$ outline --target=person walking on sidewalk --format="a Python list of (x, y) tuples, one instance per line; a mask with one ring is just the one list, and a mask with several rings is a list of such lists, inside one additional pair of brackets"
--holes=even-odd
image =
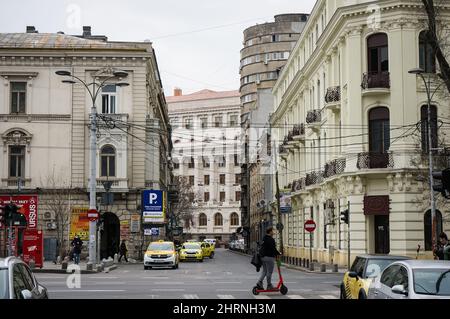
[(71, 244), (71, 245), (73, 248), (74, 263), (77, 265), (79, 265), (80, 261), (80, 256), (82, 249), (83, 242), (80, 238), (79, 235), (76, 235)]
[(126, 241), (124, 240), (123, 240), (120, 246), (120, 256), (118, 260), (120, 263), (123, 256), (125, 260), (128, 264), (127, 253), (128, 249), (127, 251)]
[(267, 281), (267, 290), (274, 289), (272, 282), (272, 275), (274, 270), (275, 262), (281, 254), (276, 247), (276, 243), (273, 237), (274, 235), (274, 231), (273, 227), (269, 227), (266, 231), (266, 234), (263, 240), (259, 253), (261, 258), (263, 270), (260, 278), (257, 284), (257, 288), (262, 290), (264, 289), (263, 284), (265, 277)]

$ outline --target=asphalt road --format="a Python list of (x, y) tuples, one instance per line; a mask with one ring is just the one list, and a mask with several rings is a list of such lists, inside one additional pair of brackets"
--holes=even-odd
[[(108, 273), (102, 273), (90, 275), (81, 275), (79, 288), (69, 288), (66, 282), (76, 283), (75, 278), (60, 274), (36, 274), (38, 281), (47, 288), (51, 299), (337, 299), (339, 295), (339, 285), (342, 275), (336, 274), (314, 274), (283, 268), (282, 272), (286, 286), (290, 289), (286, 296), (276, 293), (254, 296), (251, 291), (257, 280), (259, 274), (250, 263), (251, 258), (222, 249), (217, 249), (215, 258), (211, 260), (207, 259), (202, 263), (193, 262), (181, 263), (178, 270), (166, 269), (145, 271), (142, 264), (120, 264), (118, 268)], [(278, 276), (275, 272), (273, 280), (274, 284), (278, 281)]]

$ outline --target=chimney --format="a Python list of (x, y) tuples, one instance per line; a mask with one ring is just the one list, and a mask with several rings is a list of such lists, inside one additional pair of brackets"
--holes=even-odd
[(27, 26), (26, 29), (26, 33), (38, 33), (38, 32), (35, 27), (36, 26)]
[(90, 37), (92, 36), (91, 29), (92, 29), (91, 26), (83, 26), (83, 37)]
[(179, 97), (177, 96), (181, 96), (183, 95), (182, 93), (182, 89), (178, 88), (175, 88), (174, 91), (174, 96)]

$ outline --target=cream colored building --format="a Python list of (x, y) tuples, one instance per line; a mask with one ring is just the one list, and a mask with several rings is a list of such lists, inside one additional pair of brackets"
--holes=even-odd
[[(140, 193), (144, 188), (167, 190), (169, 179), (168, 158), (171, 144), (168, 135), (168, 114), (154, 50), (151, 43), (112, 42), (103, 36), (92, 36), (90, 27), (85, 27), (83, 36), (38, 33), (33, 27), (27, 27), (27, 33), (0, 34), (0, 137), (0, 176), (1, 194), (17, 195), (19, 191), (17, 185), (21, 183), (20, 194), (39, 194), (39, 225), (44, 230), (45, 238), (54, 238), (56, 233), (54, 227), (55, 217), (46, 203), (49, 189), (64, 189), (65, 195), (70, 190), (67, 200), (71, 210), (89, 207), (89, 130), (88, 126), (92, 103), (87, 91), (81, 84), (70, 85), (62, 83), (63, 78), (54, 73), (59, 70), (66, 70), (89, 83), (95, 78), (100, 82), (112, 75), (113, 70), (125, 70), (129, 75), (125, 80), (129, 87), (119, 88), (111, 85), (103, 88), (97, 100), (97, 108), (100, 115), (108, 119), (108, 123), (99, 119), (97, 186), (98, 204), (101, 211), (106, 213), (107, 225), (102, 233), (101, 253), (103, 257), (111, 256), (118, 248), (120, 239), (127, 239), (130, 255), (137, 257), (150, 238), (142, 237), (142, 226), (138, 217), (138, 228), (132, 226), (132, 216), (140, 215)], [(100, 198), (105, 191), (102, 181), (112, 181), (111, 193), (114, 197), (114, 205), (103, 205)]]
[[(340, 221), (340, 215), (350, 201), (350, 215), (351, 255), (366, 253), (387, 253), (415, 257), (420, 244), (419, 258), (429, 258), (431, 254), (430, 202), (427, 179), (418, 179), (420, 169), (411, 164), (427, 149), (426, 132), (421, 124), (427, 122), (426, 109), (427, 99), (422, 81), (407, 71), (420, 66), (433, 73), (433, 61), (426, 52), (427, 43), (422, 41), (421, 32), (426, 29), (426, 16), (420, 1), (365, 1), (319, 0), (315, 5), (307, 24), (274, 88), (275, 109), (271, 119), (273, 137), (277, 144), (277, 165), (280, 176), (280, 186), (292, 194), (292, 213), (283, 215), (285, 254), (290, 257), (309, 259), (309, 234), (303, 230), (304, 221), (314, 219), (318, 226), (313, 238), (313, 260), (329, 263), (347, 264), (347, 244), (348, 226)], [(432, 104), (436, 106), (439, 120), (449, 117), (449, 100), (437, 95)], [(444, 124), (438, 129), (439, 138), (445, 141), (448, 130)], [(439, 218), (439, 230), (450, 230), (449, 222)], [(438, 208), (444, 217), (449, 214), (441, 202)], [(448, 6), (441, 15), (445, 20), (450, 13)], [(442, 159), (440, 154), (434, 158)]]
[(240, 134), (240, 103), (238, 91), (217, 92), (209, 90), (204, 90), (183, 96), (181, 89), (177, 89), (174, 96), (167, 98), (169, 110), (170, 121), (172, 128), (174, 175), (185, 177), (191, 185), (191, 193), (192, 205), (190, 209), (193, 216), (193, 225), (184, 228), (184, 232), (196, 239), (214, 238), (221, 242), (227, 243), (241, 225), (241, 187), (240, 183), (241, 173)]

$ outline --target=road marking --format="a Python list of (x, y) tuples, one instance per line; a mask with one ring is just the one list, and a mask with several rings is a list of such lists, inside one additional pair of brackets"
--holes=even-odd
[(321, 295), (318, 297), (321, 297), (323, 299), (338, 299), (338, 298), (337, 296), (329, 295)]
[(101, 277), (91, 276), (86, 277), (89, 279), (119, 279), (119, 277)]
[(88, 290), (72, 289), (68, 289), (66, 290), (49, 290), (50, 293), (56, 293), (73, 292), (124, 292), (127, 290)]
[(216, 292), (249, 292), (249, 290), (247, 289), (216, 289)]
[(214, 282), (214, 284), (242, 284), (242, 282)]
[(127, 283), (125, 282), (92, 282), (94, 283), (90, 282), (86, 282), (83, 284), (87, 284), (92, 285), (90, 284), (97, 285), (124, 285)]
[(174, 289), (166, 288), (168, 289), (162, 288), (158, 289), (153, 289), (150, 291), (159, 292), (183, 292), (186, 290), (184, 289)]
[(255, 299), (272, 299), (268, 296), (264, 295), (257, 295), (259, 296), (254, 296)]
[(152, 299), (159, 299), (159, 295), (147, 295)]
[(186, 283), (182, 282), (154, 282), (154, 285), (183, 285)]
[(298, 295), (288, 295), (286, 296), (290, 299), (305, 299), (305, 297)]
[(288, 289), (292, 292), (310, 292), (314, 290), (311, 289)]
[(297, 284), (297, 282), (283, 282), (286, 284)]
[(184, 297), (182, 298), (187, 299), (199, 299), (198, 295), (194, 294), (186, 294), (182, 296)]
[(216, 296), (220, 299), (237, 299), (232, 295), (218, 295)]
[(162, 280), (166, 280), (170, 278), (168, 277), (143, 277), (143, 279), (153, 279)]

